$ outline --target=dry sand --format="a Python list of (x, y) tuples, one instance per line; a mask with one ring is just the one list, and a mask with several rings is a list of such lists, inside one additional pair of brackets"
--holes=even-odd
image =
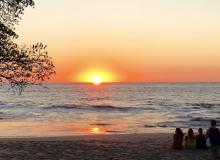
[(36, 138), (34, 138), (0, 139), (0, 160), (6, 160), (10, 159), (17, 160), (149, 160), (208, 160), (211, 158), (211, 154), (210, 150), (203, 151), (197, 150), (185, 150), (177, 151), (171, 149), (172, 139), (172, 134), (133, 134), (131, 135), (101, 135), (89, 136), (67, 137)]

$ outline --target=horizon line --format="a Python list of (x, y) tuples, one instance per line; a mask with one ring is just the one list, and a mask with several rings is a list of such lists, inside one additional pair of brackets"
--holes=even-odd
[[(100, 84), (142, 84), (140, 83), (145, 84), (149, 83), (147, 84), (160, 83), (220, 83), (220, 81), (211, 81), (213, 82), (207, 81), (192, 81), (194, 82), (186, 81), (175, 81), (177, 82), (173, 81), (174, 82), (170, 81), (171, 82), (167, 81), (168, 82), (164, 81), (164, 82), (162, 81), (160, 82), (103, 82)], [(43, 82), (41, 83), (52, 84), (94, 84), (91, 82)]]

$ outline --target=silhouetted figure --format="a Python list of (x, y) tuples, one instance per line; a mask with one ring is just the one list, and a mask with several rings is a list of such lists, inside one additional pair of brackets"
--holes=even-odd
[(196, 137), (195, 136), (192, 128), (191, 127), (188, 131), (188, 134), (185, 138), (185, 148), (188, 149), (196, 149)]
[(175, 149), (183, 149), (183, 141), (184, 135), (181, 129), (180, 128), (176, 128), (175, 135), (174, 133), (173, 140), (174, 140), (173, 143), (172, 148)]
[(199, 133), (196, 137), (196, 148), (199, 149), (207, 149), (206, 138), (204, 134), (203, 135), (203, 130), (204, 129), (200, 128), (198, 130)]
[(206, 137), (207, 138), (209, 138), (212, 150), (213, 157), (215, 160), (218, 156), (219, 158), (219, 153), (218, 153), (220, 150), (220, 132), (218, 128), (216, 128), (216, 122), (217, 121), (213, 120), (211, 122), (211, 127), (207, 130)]

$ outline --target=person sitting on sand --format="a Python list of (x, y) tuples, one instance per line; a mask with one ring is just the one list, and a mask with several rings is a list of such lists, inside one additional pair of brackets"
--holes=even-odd
[(207, 149), (206, 138), (204, 134), (203, 135), (203, 130), (204, 129), (200, 128), (199, 127), (198, 132), (199, 133), (196, 137), (196, 148), (199, 149)]
[(174, 133), (173, 140), (174, 140), (173, 143), (172, 148), (175, 149), (183, 149), (183, 141), (184, 135), (181, 129), (180, 128), (176, 128), (175, 135)]
[(216, 128), (216, 122), (217, 121), (213, 120), (211, 122), (211, 126), (207, 131), (206, 136), (207, 140), (209, 138), (212, 150), (213, 157), (215, 160), (218, 156), (219, 158), (220, 144), (220, 132), (218, 128)]
[(196, 137), (195, 136), (192, 128), (191, 127), (188, 131), (188, 134), (185, 138), (185, 148), (188, 149), (196, 149)]

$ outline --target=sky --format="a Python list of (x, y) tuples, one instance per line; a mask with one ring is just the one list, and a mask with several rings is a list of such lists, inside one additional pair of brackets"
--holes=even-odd
[(220, 0), (62, 0), (36, 0), (34, 9), (30, 8), (26, 9), (22, 19), (16, 29), (19, 35), (18, 43), (22, 45), (25, 44), (29, 45), (38, 42), (42, 42), (48, 46), (48, 51), (55, 64), (57, 74), (51, 78), (50, 82), (79, 82), (90, 81), (94, 75), (100, 74), (105, 81), (116, 82), (220, 82), (220, 8)]

